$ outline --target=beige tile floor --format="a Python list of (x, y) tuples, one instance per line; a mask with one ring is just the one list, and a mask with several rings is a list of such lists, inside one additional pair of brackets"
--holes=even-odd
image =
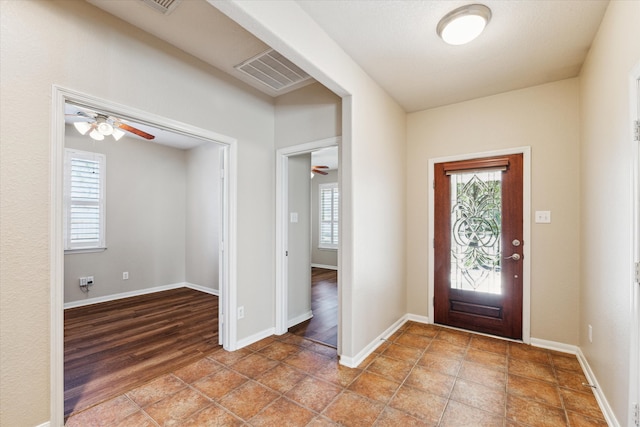
[(271, 337), (235, 352), (217, 350), (194, 364), (160, 377), (149, 383), (69, 418), (66, 426), (278, 426), (474, 426), (607, 426), (591, 389), (581, 384), (587, 381), (575, 356), (435, 326), (408, 322), (355, 370), (338, 365), (335, 350), (290, 334)]

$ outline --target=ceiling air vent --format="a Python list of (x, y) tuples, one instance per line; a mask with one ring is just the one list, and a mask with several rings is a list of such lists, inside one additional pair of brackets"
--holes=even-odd
[(279, 91), (311, 78), (308, 74), (301, 69), (275, 50), (268, 50), (234, 67), (238, 70), (258, 80), (273, 89)]
[(172, 12), (181, 0), (139, 0), (147, 5), (160, 12), (166, 15)]

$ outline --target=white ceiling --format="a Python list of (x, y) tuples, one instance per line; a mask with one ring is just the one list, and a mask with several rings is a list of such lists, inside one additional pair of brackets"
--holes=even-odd
[(311, 153), (311, 161), (313, 166), (328, 166), (327, 170), (338, 170), (338, 146), (328, 147)]
[(482, 35), (467, 45), (455, 46), (447, 45), (436, 34), (437, 23), (446, 14), (457, 7), (475, 2), (454, 0), (436, 1), (339, 1), (306, 0), (297, 2), (362, 68), (408, 112), (413, 112), (577, 76), (609, 2), (597, 0), (482, 0), (492, 11), (491, 21)]
[[(412, 112), (577, 76), (608, 4), (606, 0), (488, 0), (481, 2), (492, 9), (492, 18), (486, 30), (479, 38), (465, 46), (449, 46), (437, 37), (435, 29), (440, 18), (453, 9), (474, 1), (446, 0), (414, 1), (384, 0), (297, 0), (298, 4), (382, 87), (408, 112)], [(203, 0), (182, 0), (169, 15), (163, 15), (138, 0), (86, 0), (97, 6), (273, 96), (279, 95), (262, 84), (240, 74), (232, 67), (270, 48)]]

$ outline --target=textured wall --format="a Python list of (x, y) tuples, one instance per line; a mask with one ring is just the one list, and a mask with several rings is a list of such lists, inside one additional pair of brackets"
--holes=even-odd
[[(632, 425), (629, 416), (629, 390), (630, 382), (629, 351), (631, 315), (630, 310), (633, 282), (631, 274), (632, 256), (632, 199), (631, 195), (632, 175), (632, 145), (630, 105), (630, 71), (640, 63), (640, 2), (628, 1), (611, 1), (580, 77), (582, 146), (580, 159), (581, 175), (581, 255), (580, 334), (580, 345), (610, 404), (620, 425)], [(588, 324), (593, 326), (593, 343), (588, 340)]]
[[(105, 154), (106, 160), (106, 215), (105, 222), (107, 250), (99, 252), (66, 254), (64, 267), (65, 281), (64, 302), (81, 302), (82, 300), (184, 282), (185, 272), (185, 218), (187, 165), (184, 151), (127, 137), (117, 142), (107, 140), (97, 143), (87, 136), (81, 135), (69, 124), (66, 128), (65, 147)], [(94, 276), (94, 284), (86, 294), (79, 287), (78, 278), (89, 275)], [(129, 273), (129, 280), (123, 280), (121, 274), (125, 271)]]
[(247, 337), (273, 324), (274, 260), (274, 107), (271, 99), (180, 51), (84, 2), (74, 1), (2, 1), (0, 5), (0, 164), (0, 359), (0, 426), (36, 426), (50, 419), (50, 264), (50, 167), (52, 84), (58, 85), (235, 138), (238, 142), (237, 217), (238, 241), (238, 303), (245, 306), (246, 316), (238, 325), (238, 338)]
[(220, 177), (220, 147), (212, 142), (192, 149), (187, 152), (187, 209), (186, 232), (186, 254), (185, 267), (186, 281), (192, 284), (219, 290), (219, 248), (220, 238), (219, 231), (221, 210)]
[(428, 311), (428, 249), (432, 238), (428, 231), (428, 161), (432, 158), (526, 146), (531, 146), (531, 210), (552, 210), (552, 224), (531, 224), (531, 242), (523, 242), (531, 248), (531, 337), (569, 344), (578, 344), (579, 255), (580, 247), (579, 224), (579, 137), (578, 82), (576, 78), (562, 81), (410, 114), (408, 120), (407, 183), (408, 199), (408, 253), (407, 263), (408, 285), (407, 301), (409, 313), (433, 316)]

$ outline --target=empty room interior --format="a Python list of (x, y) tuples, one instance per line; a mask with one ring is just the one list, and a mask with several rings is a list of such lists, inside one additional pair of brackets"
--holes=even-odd
[[(185, 0), (9, 0), (0, 2), (0, 185), (1, 425), (38, 427), (69, 426), (341, 425), (520, 426), (640, 426), (640, 57), (640, 2), (631, 0), (485, 1), (480, 5), (459, 1)], [(470, 40), (449, 39), (450, 22), (482, 22)]]

